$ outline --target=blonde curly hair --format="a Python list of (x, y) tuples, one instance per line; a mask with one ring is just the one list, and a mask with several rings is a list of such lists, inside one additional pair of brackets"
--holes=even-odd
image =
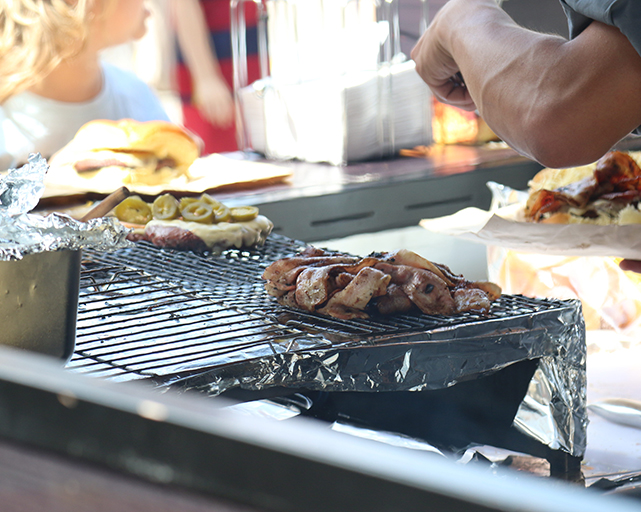
[(39, 82), (64, 60), (76, 55), (84, 46), (95, 0), (0, 0), (0, 104), (13, 95), (18, 93)]

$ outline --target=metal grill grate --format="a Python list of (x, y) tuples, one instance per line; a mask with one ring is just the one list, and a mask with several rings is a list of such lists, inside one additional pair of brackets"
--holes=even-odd
[(560, 301), (504, 296), (497, 301), (488, 317), (468, 313), (450, 317), (419, 315), (404, 315), (349, 321), (343, 321), (290, 310), (279, 305), (265, 292), (261, 274), (268, 265), (303, 248), (305, 244), (277, 235), (271, 235), (264, 247), (251, 250), (229, 250), (218, 256), (163, 250), (145, 242), (107, 255), (86, 251), (83, 258), (75, 353), (68, 365), (69, 370), (117, 380), (148, 379), (160, 383), (175, 377), (256, 358), (268, 352), (274, 354), (340, 344), (351, 346), (367, 343), (384, 343), (388, 340), (411, 340), (422, 333), (465, 328), (481, 322), (499, 322), (507, 329), (511, 319), (560, 308)]

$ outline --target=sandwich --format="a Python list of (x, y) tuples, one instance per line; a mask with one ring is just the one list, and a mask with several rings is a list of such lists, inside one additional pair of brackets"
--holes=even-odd
[(542, 169), (529, 183), (529, 195), (525, 208), (525, 216), (528, 221), (555, 224), (573, 224), (620, 225), (641, 223), (641, 213), (639, 206), (641, 199), (641, 152), (631, 152), (611, 151), (592, 164), (568, 169)]
[(50, 159), (50, 173), (58, 176), (58, 183), (65, 174), (75, 174), (85, 180), (91, 180), (97, 183), (108, 182), (117, 185), (157, 185), (169, 182), (181, 177), (188, 177), (189, 166), (199, 157), (200, 150), (198, 143), (187, 131), (175, 124), (163, 121), (140, 122), (128, 119), (118, 121), (96, 120), (87, 123), (80, 128), (73, 139)]

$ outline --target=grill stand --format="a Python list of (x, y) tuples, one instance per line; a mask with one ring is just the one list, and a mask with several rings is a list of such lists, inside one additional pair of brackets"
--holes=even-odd
[[(582, 482), (581, 459), (560, 450), (553, 449), (518, 430), (513, 425), (515, 415), (526, 394), (530, 382), (539, 364), (539, 360), (526, 360), (518, 362), (487, 376), (457, 384), (447, 388), (434, 390), (390, 392), (329, 392), (298, 389), (295, 395), (304, 397), (310, 405), (306, 407), (298, 407), (302, 415), (330, 423), (343, 422), (357, 427), (397, 433), (425, 441), (439, 449), (460, 454), (472, 445), (489, 445), (546, 459), (550, 467), (550, 476), (567, 481)], [(290, 390), (283, 388), (271, 388), (255, 392), (235, 388), (221, 395), (243, 401), (294, 397)]]
[[(585, 444), (585, 332), (579, 303), (505, 295), (494, 305), (490, 318), (465, 315), (445, 319), (420, 315), (337, 323), (317, 315), (305, 315), (282, 308), (266, 295), (260, 275), (269, 262), (296, 253), (305, 244), (273, 234), (264, 246), (250, 251), (229, 250), (218, 257), (162, 250), (145, 243), (113, 254), (86, 253), (81, 287), (76, 352), (67, 367), (70, 371), (120, 382), (144, 379), (161, 390), (194, 391), (246, 400), (302, 394), (312, 405), (302, 413), (325, 421), (345, 420), (416, 437), (446, 448), (460, 450), (471, 444), (488, 444), (547, 458), (553, 476), (576, 481)], [(530, 425), (546, 426), (549, 421), (553, 431), (529, 432)]]

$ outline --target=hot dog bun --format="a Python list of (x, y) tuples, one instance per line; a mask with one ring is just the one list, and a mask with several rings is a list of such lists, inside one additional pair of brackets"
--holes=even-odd
[(579, 167), (560, 169), (545, 168), (538, 172), (528, 183), (530, 193), (541, 189), (552, 190), (577, 182), (587, 177), (592, 176), (596, 167), (596, 162), (588, 165)]

